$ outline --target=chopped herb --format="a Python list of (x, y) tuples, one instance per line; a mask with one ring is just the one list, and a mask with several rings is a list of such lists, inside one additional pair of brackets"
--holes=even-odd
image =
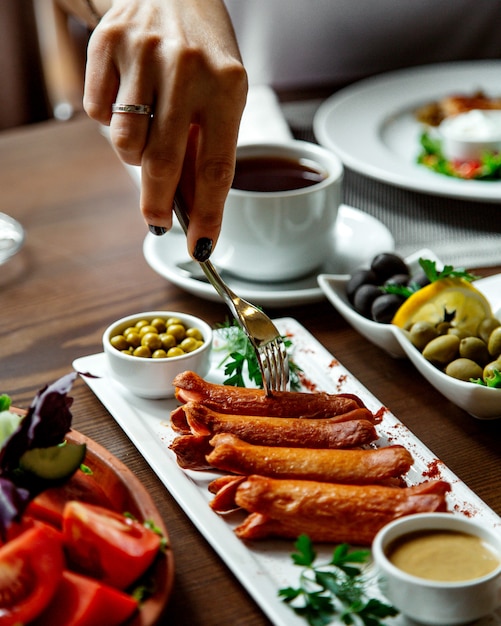
[[(223, 367), (226, 378), (223, 383), (229, 386), (246, 387), (246, 377), (250, 382), (258, 387), (262, 388), (262, 377), (258, 362), (253, 347), (244, 331), (235, 320), (230, 321), (226, 320), (223, 324), (218, 325), (217, 328), (225, 343), (218, 349), (227, 353), (217, 367)], [(287, 337), (282, 337), (285, 346), (289, 353), (290, 386), (292, 390), (298, 390), (300, 385), (298, 375), (301, 370), (293, 361), (290, 356), (292, 341)]]
[(436, 263), (437, 262), (421, 258), (420, 257), (419, 263), (431, 283), (444, 278), (462, 278), (470, 283), (479, 277), (468, 272), (463, 268), (459, 268), (455, 269), (452, 265), (445, 265), (441, 271), (437, 271)]
[(470, 379), (470, 382), (489, 387), (494, 388), (501, 388), (501, 372), (497, 369), (493, 369), (492, 373), (481, 378), (475, 379)]
[(297, 615), (305, 618), (310, 626), (327, 626), (337, 615), (343, 624), (362, 624), (366, 626), (385, 626), (381, 619), (394, 616), (399, 613), (395, 608), (376, 599), (369, 598), (365, 593), (366, 581), (361, 565), (366, 564), (370, 554), (370, 550), (351, 550), (347, 543), (341, 544), (334, 549), (331, 560), (324, 564), (316, 564), (317, 555), (310, 539), (307, 535), (301, 535), (295, 544), (296, 552), (291, 555), (294, 564), (303, 568), (300, 577), (299, 586), (280, 589), (279, 594), (283, 601), (288, 604)]
[[(472, 282), (479, 278), (462, 268), (455, 268), (451, 265), (445, 265), (441, 271), (436, 268), (436, 262), (431, 260), (420, 258), (419, 263), (429, 281), (434, 282), (444, 278), (462, 278), (468, 282)], [(397, 285), (389, 284), (380, 287), (381, 292), (393, 294), (408, 298), (421, 289), (421, 285), (416, 282), (411, 281), (408, 285)]]

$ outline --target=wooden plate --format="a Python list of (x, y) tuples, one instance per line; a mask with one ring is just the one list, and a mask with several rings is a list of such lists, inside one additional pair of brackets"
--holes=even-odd
[[(151, 497), (145, 488), (135, 475), (119, 460), (107, 450), (89, 438), (75, 430), (71, 430), (65, 437), (69, 442), (86, 443), (86, 452), (85, 463), (92, 471), (92, 476), (96, 481), (101, 489), (101, 497), (103, 494), (117, 512), (129, 513), (141, 521), (152, 520), (161, 531), (166, 539), (166, 548), (165, 553), (160, 554), (145, 576), (148, 580), (153, 582), (155, 591), (142, 605), (140, 609), (132, 619), (127, 622), (127, 626), (153, 626), (158, 623), (165, 612), (172, 589), (174, 577), (174, 561), (167, 530), (159, 513)], [(12, 407), (11, 411), (21, 414), (26, 412)], [(82, 493), (82, 500), (92, 500), (92, 498), (87, 498)]]

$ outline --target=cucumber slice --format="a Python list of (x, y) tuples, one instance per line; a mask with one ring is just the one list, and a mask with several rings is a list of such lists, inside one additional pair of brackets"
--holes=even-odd
[(20, 459), (20, 467), (23, 471), (28, 472), (44, 480), (61, 480), (70, 477), (79, 467), (85, 458), (86, 450), (86, 443), (78, 444), (65, 442), (64, 444), (43, 448), (34, 448), (25, 452)]

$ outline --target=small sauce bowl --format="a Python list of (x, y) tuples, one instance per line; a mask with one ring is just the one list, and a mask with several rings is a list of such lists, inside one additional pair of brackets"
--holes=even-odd
[[(208, 324), (198, 317), (175, 311), (150, 311), (127, 316), (112, 323), (105, 331), (103, 335), (103, 346), (111, 376), (136, 396), (151, 399), (159, 399), (173, 397), (174, 393), (172, 382), (176, 375), (187, 370), (193, 371), (203, 377), (207, 375), (210, 368), (210, 360), (212, 341), (212, 330)], [(118, 335), (141, 320), (151, 321), (156, 318), (178, 318), (186, 328), (198, 328), (203, 338), (203, 342), (201, 346), (194, 350), (181, 355), (165, 358), (146, 358), (124, 353), (112, 345), (111, 340), (114, 336)]]
[[(476, 620), (493, 612), (501, 605), (501, 533), (470, 519), (446, 513), (425, 513), (403, 517), (392, 522), (379, 531), (374, 540), (372, 547), (372, 553), (377, 570), (380, 589), (385, 596), (401, 613), (418, 622), (435, 626), (463, 624)], [(462, 580), (444, 581), (413, 575), (396, 566), (391, 560), (395, 546), (404, 541), (413, 539), (417, 534), (433, 532), (462, 534), (478, 540), (482, 548), (492, 557), (491, 570), (483, 575)]]
[(501, 110), (471, 110), (469, 112), (446, 118), (437, 129), (441, 139), (442, 151), (445, 157), (450, 160), (467, 161), (480, 159), (484, 153), (497, 153), (501, 151)]

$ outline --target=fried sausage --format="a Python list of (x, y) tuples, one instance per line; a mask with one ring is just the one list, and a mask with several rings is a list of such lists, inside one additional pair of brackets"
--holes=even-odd
[(206, 436), (197, 436), (189, 434), (179, 436), (175, 438), (168, 448), (176, 454), (178, 465), (184, 469), (199, 470), (203, 471), (213, 469), (211, 465), (207, 462), (206, 457), (212, 450), (210, 443), (210, 437)]
[(189, 402), (182, 407), (187, 427), (183, 425), (181, 414), (176, 411), (171, 419), (173, 428), (179, 432), (190, 432), (196, 435), (209, 435), (225, 432), (232, 433), (247, 442), (261, 445), (322, 448), (348, 448), (362, 445), (378, 439), (374, 425), (368, 419), (373, 415), (366, 409), (358, 409), (332, 418), (303, 420), (297, 418), (238, 415), (219, 413), (197, 402)]
[(447, 510), (445, 495), (451, 486), (444, 481), (429, 481), (409, 488), (395, 488), (380, 486), (343, 485), (310, 481), (273, 479), (260, 476), (251, 476), (236, 489), (235, 502), (252, 514), (234, 531), (242, 539), (260, 539), (273, 536), (295, 538), (304, 532), (315, 542), (346, 542), (357, 545), (370, 545), (379, 529), (394, 519), (409, 514)]
[(385, 483), (388, 479), (401, 476), (409, 470), (413, 462), (412, 455), (402, 446), (395, 445), (377, 449), (361, 450), (349, 450), (273, 447), (249, 444), (228, 433), (215, 435), (210, 442), (213, 449), (206, 457), (208, 462), (217, 469), (244, 475), (256, 474), (278, 478), (287, 478), (351, 484), (376, 484)]
[(364, 408), (363, 402), (354, 395), (332, 394), (321, 392), (314, 393), (275, 391), (268, 397), (262, 389), (241, 388), (209, 383), (192, 371), (185, 371), (174, 378), (173, 382), (176, 398), (181, 402), (197, 401), (214, 410), (225, 413), (279, 417), (323, 418), (332, 417), (359, 408)]

